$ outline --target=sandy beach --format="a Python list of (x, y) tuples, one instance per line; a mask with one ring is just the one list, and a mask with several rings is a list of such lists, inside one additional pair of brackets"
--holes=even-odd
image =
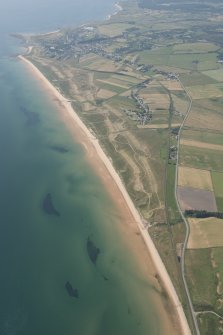
[[(137, 259), (140, 260), (140, 265), (147, 276), (151, 276), (151, 280), (154, 286), (158, 285), (156, 279), (158, 275), (171, 301), (171, 305), (165, 306), (160, 293), (160, 298), (156, 303), (160, 315), (162, 320), (165, 335), (178, 335), (182, 334), (187, 335), (191, 334), (183, 309), (170, 278), (155, 246), (149, 234), (144, 228), (141, 218), (124, 186), (119, 176), (115, 170), (110, 159), (106, 155), (95, 136), (85, 125), (72, 107), (70, 102), (65, 98), (29, 60), (22, 56), (19, 56), (19, 59), (24, 62), (44, 87), (45, 91), (49, 93), (61, 112), (61, 116), (76, 141), (81, 143), (84, 147), (86, 151), (86, 158), (91, 163), (95, 170), (102, 180), (110, 194), (121, 214), (123, 224), (121, 228), (130, 244), (134, 249)], [(171, 307), (172, 310), (167, 310)]]

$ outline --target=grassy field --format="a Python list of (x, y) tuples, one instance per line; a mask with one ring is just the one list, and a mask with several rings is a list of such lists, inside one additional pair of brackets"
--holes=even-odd
[(162, 66), (171, 66), (191, 70), (203, 70), (201, 71), (218, 69), (219, 67), (217, 60), (217, 54), (213, 53), (197, 54), (187, 54), (189, 53), (181, 54), (173, 54), (172, 50), (166, 49), (161, 48), (160, 50), (156, 50), (156, 52), (144, 51), (139, 53), (140, 58), (140, 62), (145, 64), (157, 66), (161, 65)]
[(208, 129), (200, 130), (195, 130), (187, 129), (183, 129), (182, 136), (181, 135), (182, 140), (187, 140), (204, 143), (204, 145), (209, 144), (219, 145), (222, 146), (223, 144), (223, 137), (221, 133), (217, 133), (209, 131), (206, 130)]
[(213, 191), (213, 188), (211, 175), (210, 171), (192, 168), (184, 166), (180, 166), (178, 169), (178, 185), (181, 186), (191, 187), (200, 189)]
[(198, 85), (188, 86), (187, 89), (189, 94), (194, 100), (199, 99), (204, 99), (216, 97), (222, 97), (223, 95), (223, 84), (219, 83), (215, 84), (208, 84)]
[[(180, 74), (180, 79), (184, 86), (188, 87), (189, 86), (201, 85), (205, 84), (205, 85), (209, 84), (213, 84), (217, 83), (217, 81), (209, 76), (208, 76), (207, 72), (202, 73), (198, 71), (194, 71), (187, 74)], [(219, 71), (218, 69), (217, 71)]]
[(178, 44), (173, 47), (173, 51), (176, 53), (194, 53), (192, 54), (201, 53), (205, 53), (217, 51), (219, 48), (220, 47), (212, 43), (196, 42), (198, 43), (186, 43)]
[[(187, 250), (186, 255), (186, 259), (187, 279), (195, 308), (196, 311), (204, 311), (211, 310), (221, 315), (223, 311), (223, 268), (222, 264), (223, 250), (222, 246), (217, 248), (200, 249), (192, 250)], [(202, 320), (203, 324), (201, 329), (210, 329), (210, 315), (203, 315)], [(218, 329), (214, 328), (210, 333), (201, 333), (204, 334), (215, 334), (213, 331), (216, 331), (216, 334), (222, 334), (223, 333), (218, 333)], [(215, 318), (211, 324), (212, 325), (220, 325)]]
[(216, 70), (211, 70), (203, 72), (204, 75), (207, 76), (208, 76), (213, 79), (220, 82), (223, 82), (223, 69), (220, 69)]
[(223, 212), (223, 173), (213, 172), (212, 173), (212, 179), (214, 187), (214, 191), (216, 199), (217, 205), (219, 211)]
[(174, 187), (175, 181), (175, 172), (176, 166), (173, 164), (168, 164), (167, 169), (167, 176), (166, 195), (167, 208), (169, 219), (170, 224), (175, 224), (182, 220), (181, 219), (176, 202), (175, 197), (175, 191)]
[(221, 335), (222, 335), (223, 329), (222, 324), (222, 320), (220, 319), (216, 316), (212, 314), (204, 314), (198, 316), (198, 321), (199, 327), (201, 331), (201, 334)]
[(209, 130), (221, 132), (222, 131), (223, 123), (223, 119), (222, 114), (213, 110), (211, 113), (211, 111), (201, 107), (197, 107), (194, 103), (194, 105), (190, 114), (186, 121), (185, 126), (191, 127), (192, 128), (196, 128)]
[(203, 310), (212, 309), (216, 302), (216, 279), (211, 260), (212, 249), (198, 249), (196, 250), (187, 250), (186, 255), (186, 274), (187, 280), (195, 308), (196, 311)]
[(127, 23), (106, 23), (108, 24), (103, 24), (98, 27), (98, 29), (99, 33), (110, 37), (113, 37), (121, 34), (126, 30), (131, 27), (132, 27), (132, 25)]
[(190, 146), (200, 148), (211, 149), (221, 151), (223, 151), (223, 145), (214, 144), (205, 142), (195, 141), (191, 139), (182, 139), (180, 143), (185, 146)]
[(223, 219), (213, 218), (197, 219), (193, 218), (189, 218), (188, 220), (190, 225), (190, 235), (188, 243), (188, 248), (191, 249), (197, 249), (223, 246)]
[(211, 170), (222, 171), (223, 163), (223, 156), (220, 151), (199, 148), (181, 145), (180, 158), (180, 164), (185, 166), (192, 167), (200, 169)]

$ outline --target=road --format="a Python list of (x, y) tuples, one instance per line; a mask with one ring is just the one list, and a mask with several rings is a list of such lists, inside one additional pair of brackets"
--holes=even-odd
[(192, 319), (193, 323), (193, 327), (196, 335), (200, 335), (199, 327), (198, 326), (196, 314), (194, 310), (193, 304), (191, 298), (186, 279), (185, 272), (185, 253), (189, 237), (190, 232), (190, 228), (188, 223), (180, 206), (177, 193), (178, 175), (179, 156), (180, 150), (180, 142), (182, 130), (187, 119), (191, 111), (193, 101), (186, 89), (180, 80), (178, 81), (180, 82), (182, 87), (187, 95), (189, 99), (189, 104), (187, 112), (183, 121), (180, 127), (178, 135), (177, 150), (176, 172), (175, 177), (175, 197), (179, 212), (180, 213), (185, 225), (186, 231), (186, 236), (183, 244), (181, 262), (181, 272), (184, 286), (189, 306)]

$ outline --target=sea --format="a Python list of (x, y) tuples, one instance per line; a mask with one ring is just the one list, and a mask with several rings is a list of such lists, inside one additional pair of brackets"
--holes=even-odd
[(25, 51), (20, 41), (12, 37), (11, 33), (42, 33), (68, 26), (73, 26), (94, 20), (102, 20), (115, 11), (113, 0), (9, 0), (0, 2), (0, 335), (161, 335), (161, 330), (159, 313), (152, 300), (148, 298), (153, 289), (138, 271), (138, 267), (130, 249), (123, 239), (119, 229), (120, 219), (116, 209), (100, 179), (94, 172), (87, 161), (84, 149), (71, 135), (62, 121), (54, 102), (49, 98), (39, 82), (15, 56)]

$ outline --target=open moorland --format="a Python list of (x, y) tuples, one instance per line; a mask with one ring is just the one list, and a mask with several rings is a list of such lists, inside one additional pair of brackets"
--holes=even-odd
[[(189, 5), (183, 1), (173, 1), (166, 7), (162, 1), (141, 0), (138, 4), (135, 0), (121, 3), (123, 9), (106, 21), (63, 30), (52, 34), (23, 37), (26, 43), (33, 46), (32, 51), (25, 56), (35, 64), (72, 105), (76, 112), (99, 141), (104, 150), (111, 160), (143, 219), (145, 228), (150, 234), (167, 268), (184, 308), (193, 333), (195, 334), (191, 311), (182, 279), (182, 261), (186, 228), (175, 198), (175, 190), (182, 211), (189, 209), (223, 212), (223, 42), (222, 38), (223, 24), (223, 5), (216, 0), (203, 3), (198, 0)], [(188, 223), (191, 230), (186, 250), (185, 272), (193, 305), (200, 329), (201, 334), (222, 334), (223, 300), (223, 266), (221, 261), (223, 253), (222, 219), (210, 218), (189, 218)], [(178, 177), (175, 184), (176, 169)]]

